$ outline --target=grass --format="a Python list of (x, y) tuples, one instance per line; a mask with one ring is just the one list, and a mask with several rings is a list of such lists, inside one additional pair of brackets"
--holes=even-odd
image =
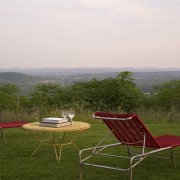
[[(2, 138), (0, 140), (0, 180), (22, 180), (32, 180), (36, 179), (43, 180), (54, 180), (58, 179), (69, 180), (74, 180), (79, 179), (79, 168), (78, 164), (79, 160), (78, 152), (74, 149), (72, 145), (66, 146), (63, 149), (61, 162), (58, 164), (55, 158), (55, 155), (52, 147), (47, 145), (42, 146), (33, 158), (30, 155), (34, 149), (37, 143), (33, 136), (24, 131), (20, 127), (15, 129), (9, 129), (3, 130), (7, 140), (7, 144), (3, 143)], [(171, 161), (167, 161), (159, 160), (152, 158), (148, 158), (134, 168), (133, 175), (133, 180), (170, 180), (168, 179), (176, 180), (180, 179), (180, 148), (176, 148), (174, 152), (175, 153), (177, 169), (175, 171)], [(69, 133), (68, 136), (70, 138), (74, 138), (77, 145), (80, 149), (95, 146), (99, 141), (108, 131), (106, 127), (103, 123), (88, 119), (88, 122), (93, 125), (91, 128), (78, 134), (76, 133)], [(83, 180), (95, 180), (93, 179), (104, 180), (109, 179), (114, 180), (121, 179), (125, 180), (129, 178), (126, 173), (118, 172), (118, 171), (102, 169), (91, 167), (83, 167)], [(149, 128), (153, 135), (170, 134), (179, 135), (180, 129), (180, 124), (147, 124), (148, 128)], [(104, 159), (98, 161), (103, 161), (113, 165), (124, 164), (124, 162), (119, 162), (114, 159)], [(118, 149), (112, 149), (112, 153)], [(113, 137), (109, 139), (114, 141)], [(41, 134), (38, 136), (43, 136), (42, 132)]]

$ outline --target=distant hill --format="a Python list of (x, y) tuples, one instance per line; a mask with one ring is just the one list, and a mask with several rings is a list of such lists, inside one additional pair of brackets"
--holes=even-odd
[(173, 80), (180, 80), (180, 71), (160, 71), (158, 72), (135, 72), (133, 77), (135, 80), (136, 85), (140, 88), (142, 92), (148, 93), (152, 94), (155, 93), (153, 86), (160, 85), (166, 82)]
[(113, 73), (125, 71), (138, 72), (160, 72), (165, 71), (163, 72), (170, 71), (180, 71), (180, 68), (137, 68), (129, 67), (111, 68), (89, 68), (86, 67), (82, 68), (0, 68), (0, 72), (14, 72), (26, 74), (32, 75), (49, 76), (64, 75), (83, 74), (88, 74), (107, 73)]
[[(0, 75), (0, 83), (10, 83), (15, 84), (19, 86), (22, 92), (22, 94), (27, 94), (32, 90), (34, 86), (40, 83), (57, 83), (61, 85), (62, 86), (68, 86), (73, 84), (77, 82), (86, 82), (92, 80), (93, 78), (98, 80), (102, 80), (110, 77), (114, 78), (122, 71), (113, 71), (111, 72), (109, 68), (107, 71), (100, 72), (102, 71), (100, 69), (97, 71), (96, 67), (94, 70), (92, 69), (85, 71), (85, 69), (75, 69), (73, 72), (73, 69), (67, 69), (60, 71), (60, 69), (56, 69), (52, 68), (54, 69), (40, 69), (43, 71), (38, 72), (38, 69), (34, 70), (37, 73), (28, 74), (16, 72), (1, 72)], [(133, 78), (135, 83), (142, 92), (147, 93), (153, 94), (154, 93), (153, 86), (158, 85), (160, 85), (168, 81), (175, 80), (180, 80), (180, 71), (164, 71), (144, 72), (140, 71), (142, 72), (130, 71), (134, 73)], [(37, 75), (32, 75), (32, 74), (36, 74)]]
[(11, 72), (3, 72), (1, 73), (0, 74), (0, 83), (16, 83), (14, 84), (21, 83), (25, 83), (34, 81), (38, 81), (42, 79), (42, 77), (30, 75), (25, 74), (21, 73)]
[(18, 85), (20, 89), (22, 94), (26, 95), (27, 94), (33, 89), (34, 85), (39, 84), (37, 83), (42, 82), (44, 81), (44, 77), (38, 76), (29, 75), (21, 73), (11, 72), (3, 72), (1, 73), (0, 74), (0, 84), (6, 84), (4, 83), (9, 84), (7, 83)]

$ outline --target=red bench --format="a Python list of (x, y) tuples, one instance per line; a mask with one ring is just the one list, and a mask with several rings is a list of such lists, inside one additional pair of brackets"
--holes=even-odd
[(28, 122), (21, 120), (16, 120), (18, 121), (4, 122), (0, 122), (0, 128), (1, 134), (3, 137), (5, 143), (7, 143), (6, 140), (5, 135), (4, 137), (3, 129), (12, 128), (22, 127), (24, 124), (28, 123)]

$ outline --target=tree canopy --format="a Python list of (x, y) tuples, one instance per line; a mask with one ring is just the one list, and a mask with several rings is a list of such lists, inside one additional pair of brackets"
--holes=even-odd
[(180, 80), (172, 80), (172, 81), (165, 83), (162, 86), (158, 87), (158, 92), (154, 97), (155, 101), (155, 105), (161, 107), (165, 110), (168, 110), (172, 108), (172, 107), (178, 110), (179, 108), (180, 110)]
[(42, 111), (50, 111), (54, 109), (67, 109), (71, 108), (76, 109), (80, 108), (83, 109), (88, 109), (92, 111), (110, 111), (112, 112), (121, 111), (129, 113), (130, 112), (135, 112), (137, 108), (143, 106), (146, 108), (155, 107), (159, 107), (164, 110), (168, 110), (172, 108), (172, 107), (178, 110), (180, 107), (180, 80), (175, 80), (165, 83), (157, 88), (157, 94), (151, 97), (145, 96), (137, 87), (134, 83), (132, 77), (133, 73), (128, 71), (119, 73), (115, 78), (109, 78), (101, 80), (93, 79), (87, 82), (79, 82), (67, 87), (62, 87), (58, 84), (40, 84), (36, 85), (34, 89), (26, 96), (21, 96), (19, 93), (19, 89), (17, 85), (11, 84), (0, 84), (0, 111), (28, 111), (31, 109)]

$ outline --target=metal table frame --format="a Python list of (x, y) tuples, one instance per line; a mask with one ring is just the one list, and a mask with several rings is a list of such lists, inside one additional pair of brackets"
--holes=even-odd
[[(69, 142), (65, 143), (66, 135), (69, 132), (82, 131), (87, 129), (90, 128), (91, 125), (87, 123), (83, 122), (75, 121), (74, 120), (73, 125), (56, 128), (52, 127), (44, 127), (39, 125), (39, 122), (35, 122), (26, 124), (22, 126), (27, 132), (33, 135), (33, 136), (39, 143), (32, 153), (31, 156), (34, 156), (38, 151), (40, 147), (44, 144), (49, 144), (53, 147), (56, 158), (57, 161), (60, 162), (62, 153), (62, 150), (63, 146), (69, 145), (71, 144), (79, 151), (80, 151), (76, 144), (75, 144), (73, 139), (69, 140)], [(52, 133), (51, 134), (51, 136), (47, 138), (42, 137), (38, 136), (36, 132), (43, 132), (44, 134), (48, 132)], [(58, 132), (60, 136), (57, 139), (56, 135)]]

